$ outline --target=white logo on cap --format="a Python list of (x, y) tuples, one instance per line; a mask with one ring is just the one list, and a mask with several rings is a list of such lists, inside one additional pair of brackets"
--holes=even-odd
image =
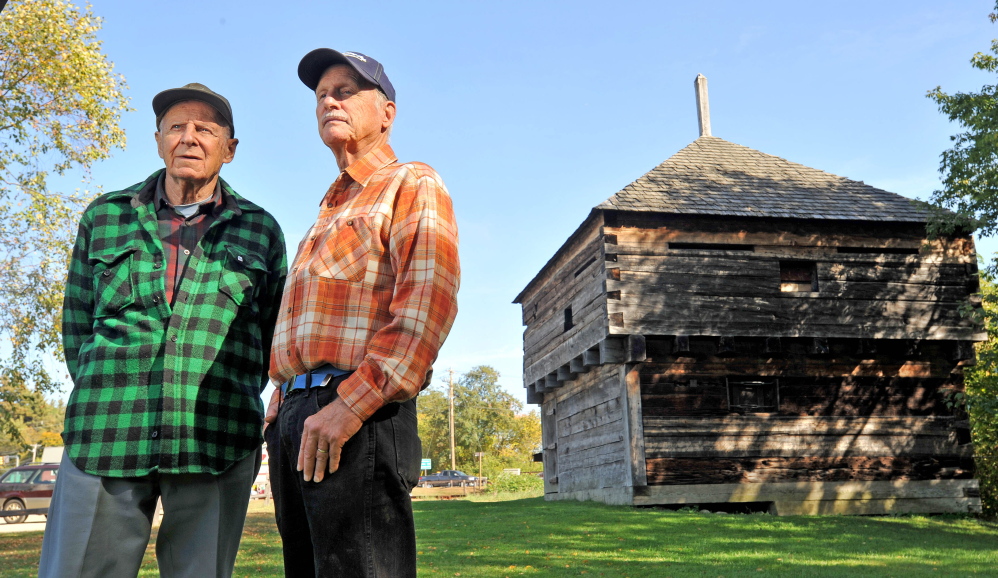
[(366, 63), (367, 61), (365, 57), (356, 53), (350, 52), (344, 52), (343, 55), (345, 56), (354, 58)]

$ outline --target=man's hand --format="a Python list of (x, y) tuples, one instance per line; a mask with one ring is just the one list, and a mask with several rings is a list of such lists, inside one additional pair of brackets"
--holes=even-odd
[(340, 398), (336, 399), (305, 420), (297, 466), (298, 471), (304, 471), (304, 482), (312, 481), (319, 482), (325, 477), (325, 472), (334, 473), (338, 468), (342, 446), (363, 426), (363, 421), (350, 410)]
[(276, 421), (281, 399), (281, 393), (280, 386), (275, 388), (267, 408), (264, 420), (264, 432), (268, 426)]

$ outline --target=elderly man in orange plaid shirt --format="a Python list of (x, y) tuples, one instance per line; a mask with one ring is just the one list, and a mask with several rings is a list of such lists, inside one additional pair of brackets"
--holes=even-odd
[(302, 241), (288, 275), (271, 352), (270, 378), (281, 385), (268, 407), (266, 437), (270, 453), (270, 470), (287, 576), (314, 576), (402, 578), (416, 576), (415, 532), (409, 492), (418, 480), (421, 452), (416, 423), (416, 395), (430, 382), (431, 366), (454, 321), (459, 280), (458, 239), (451, 199), (439, 175), (430, 166), (418, 162), (399, 163), (387, 140), (396, 114), (395, 90), (379, 62), (364, 54), (320, 48), (305, 55), (298, 67), (299, 78), (315, 93), (319, 135), (334, 154), (341, 172), (320, 201), (318, 219)]

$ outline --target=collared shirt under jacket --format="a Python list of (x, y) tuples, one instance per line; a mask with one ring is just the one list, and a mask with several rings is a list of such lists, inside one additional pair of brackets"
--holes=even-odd
[(321, 201), (318, 219), (303, 239), (291, 268), (280, 309), (271, 356), (271, 378), (278, 383), (326, 363), (355, 372), (337, 387), (340, 398), (362, 419), (367, 419), (386, 403), (414, 398), (426, 382), (431, 366), (452, 325), (457, 309), (456, 297), (459, 285), (458, 236), (451, 199), (438, 173), (423, 163), (399, 163), (387, 144), (373, 150), (343, 170)]
[(75, 385), (67, 406), (64, 438), (67, 453), (79, 469), (91, 474), (112, 477), (141, 476), (157, 470), (162, 473), (220, 473), (260, 446), (263, 408), (260, 397), (279, 298), (286, 272), (285, 245), (280, 227), (270, 214), (241, 197), (222, 180), (223, 207), (192, 252), (171, 306), (165, 296), (166, 266), (154, 201), (156, 182), (162, 171), (158, 171), (142, 183), (98, 197), (83, 213), (70, 265), (63, 314), (63, 339), (67, 364)]

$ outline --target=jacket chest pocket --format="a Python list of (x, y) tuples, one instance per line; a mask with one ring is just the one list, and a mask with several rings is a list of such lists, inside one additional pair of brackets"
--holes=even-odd
[(366, 274), (373, 237), (370, 218), (362, 216), (336, 218), (328, 230), (325, 239), (312, 260), (309, 269), (312, 274), (323, 277), (351, 281), (362, 281)]
[(135, 290), (132, 279), (133, 263), (136, 248), (126, 248), (114, 253), (105, 254), (97, 257), (92, 267), (94, 280), (94, 317), (108, 317), (117, 315), (119, 311), (135, 303)]
[(256, 289), (262, 282), (268, 272), (265, 260), (261, 257), (240, 247), (229, 245), (226, 249), (222, 271), (219, 280), (219, 291), (231, 298), (236, 305), (241, 306), (251, 304)]

